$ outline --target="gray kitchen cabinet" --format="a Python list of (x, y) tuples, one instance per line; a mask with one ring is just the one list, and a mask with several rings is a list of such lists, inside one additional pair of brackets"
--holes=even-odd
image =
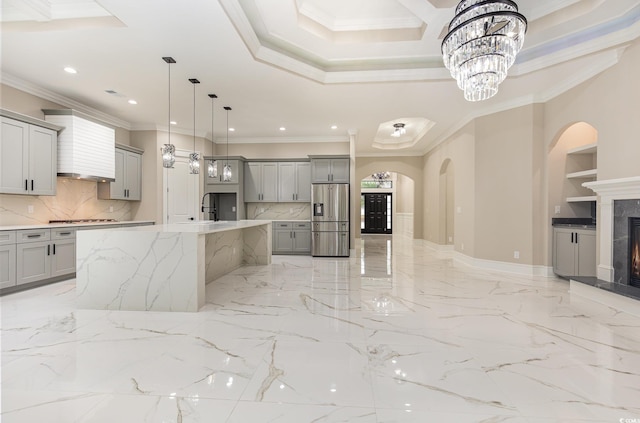
[(349, 158), (311, 158), (311, 183), (349, 183), (350, 178), (349, 171)]
[(15, 246), (16, 235), (16, 231), (0, 231), (0, 289), (15, 286), (16, 284), (16, 244)]
[(46, 279), (51, 276), (51, 254), (50, 233), (50, 229), (30, 229), (17, 231), (16, 259), (17, 267), (16, 273), (17, 285), (34, 282)]
[(55, 277), (73, 274), (76, 272), (76, 244), (75, 229), (57, 228), (55, 229), (51, 229), (51, 277)]
[(583, 229), (578, 229), (566, 227), (553, 227), (553, 270), (557, 275), (566, 277), (575, 276), (596, 276), (597, 272), (596, 267), (596, 235), (595, 230)]
[(1, 129), (0, 144), (0, 193), (35, 195), (55, 195), (57, 179), (57, 131), (2, 116), (0, 120)]
[[(240, 161), (236, 159), (229, 159), (218, 157), (213, 158), (214, 166), (214, 172), (212, 176), (209, 176), (207, 169), (208, 169), (208, 163), (209, 159), (205, 158), (203, 171), (205, 179), (205, 184), (213, 185), (222, 184), (239, 184), (239, 175), (240, 171), (239, 167)], [(231, 166), (232, 171), (230, 181), (223, 181), (223, 174), (224, 166), (227, 162)]]
[(246, 162), (244, 168), (244, 202), (278, 202), (278, 162)]
[(131, 151), (120, 148), (115, 148), (115, 181), (111, 182), (100, 182), (98, 185), (98, 199), (122, 200), (141, 201), (142, 172), (142, 154), (137, 151)]
[(301, 222), (292, 221), (288, 222), (273, 222), (272, 250), (273, 254), (310, 254), (311, 250), (311, 227), (310, 222)]
[(278, 162), (278, 202), (310, 202), (311, 198), (311, 166), (310, 162)]

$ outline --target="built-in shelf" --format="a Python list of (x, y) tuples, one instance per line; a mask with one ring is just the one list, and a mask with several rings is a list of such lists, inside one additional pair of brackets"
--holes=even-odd
[(597, 196), (584, 196), (580, 197), (567, 197), (566, 200), (567, 203), (588, 202), (593, 202), (597, 201)]
[(597, 143), (591, 143), (593, 144), (589, 144), (574, 148), (567, 151), (567, 154), (592, 154), (597, 153)]
[(566, 177), (569, 179), (589, 179), (597, 177), (597, 169), (592, 169), (588, 170), (576, 172), (575, 172), (567, 174)]

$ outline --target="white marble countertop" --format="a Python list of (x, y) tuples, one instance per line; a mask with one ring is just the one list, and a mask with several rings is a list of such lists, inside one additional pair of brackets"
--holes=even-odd
[(180, 223), (143, 226), (136, 226), (128, 228), (118, 228), (122, 231), (149, 232), (180, 233), (187, 233), (206, 234), (261, 226), (271, 224), (272, 220), (241, 220), (239, 221), (193, 221)]
[(0, 226), (0, 231), (16, 230), (20, 230), (50, 228), (58, 228), (62, 227), (71, 228), (77, 228), (99, 226), (105, 226), (105, 227), (117, 225), (128, 225), (151, 224), (156, 223), (153, 221), (141, 220), (143, 221), (124, 221), (102, 222), (93, 222), (71, 223), (34, 224), (24, 225), (12, 225)]

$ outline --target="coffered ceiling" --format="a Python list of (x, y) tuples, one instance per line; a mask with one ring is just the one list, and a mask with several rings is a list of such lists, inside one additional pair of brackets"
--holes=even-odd
[[(223, 138), (226, 132), (222, 106), (232, 106), (229, 122), (236, 130), (230, 137), (230, 143), (255, 142), (299, 142), (349, 140), (349, 133), (355, 138), (357, 155), (421, 155), (475, 117), (516, 106), (549, 99), (585, 81), (616, 63), (627, 45), (640, 35), (640, 3), (636, 0), (521, 0), (516, 3), (529, 22), (524, 47), (496, 97), (481, 103), (467, 103), (443, 64), (439, 48), (458, 1), (446, 0), (191, 0), (187, 2), (167, 0), (2, 0), (2, 81), (6, 84), (92, 114), (129, 129), (166, 129), (168, 120), (168, 66), (161, 57), (173, 56), (177, 63), (171, 66), (172, 120), (178, 121), (175, 130), (193, 133), (193, 87), (188, 78), (201, 80), (196, 89), (196, 133), (211, 137), (211, 93), (216, 93), (214, 137)], [(394, 123), (406, 123), (407, 134), (391, 138)], [(65, 66), (75, 67), (79, 73), (73, 75), (63, 72)]]

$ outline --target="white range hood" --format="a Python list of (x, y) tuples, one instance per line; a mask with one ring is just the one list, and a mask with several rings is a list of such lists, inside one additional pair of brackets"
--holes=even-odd
[(46, 121), (65, 128), (58, 133), (58, 176), (69, 177), (107, 182), (115, 180), (115, 129), (80, 112), (70, 109), (43, 109)]

